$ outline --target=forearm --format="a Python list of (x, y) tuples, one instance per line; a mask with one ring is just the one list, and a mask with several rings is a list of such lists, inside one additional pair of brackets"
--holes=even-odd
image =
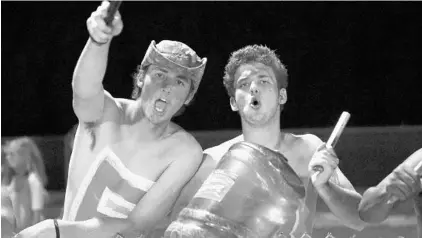
[(379, 223), (385, 220), (388, 216), (394, 204), (392, 203), (387, 203), (389, 198), (389, 194), (380, 185), (378, 186), (369, 188), (363, 195), (361, 202), (359, 206), (359, 214), (362, 220), (366, 222), (373, 223)]
[(345, 189), (331, 182), (326, 183), (328, 184), (323, 185), (317, 189), (320, 196), (324, 201), (330, 209), (334, 215), (338, 217), (346, 225), (351, 228), (357, 230), (362, 230), (366, 224), (359, 218), (358, 208), (361, 198), (360, 194), (354, 191), (347, 189)]
[(108, 55), (110, 44), (110, 40), (108, 43), (101, 45), (97, 45), (90, 39), (88, 39), (75, 68), (73, 76), (72, 87), (74, 92), (78, 97), (83, 98), (90, 98), (98, 94), (101, 89), (102, 91), (102, 82), (105, 75), (107, 64)]
[(75, 237), (82, 238), (100, 238), (113, 237), (115, 234), (132, 228), (131, 222), (125, 219), (105, 218), (100, 219), (94, 218), (89, 220), (77, 222), (58, 220), (59, 229), (61, 238), (71, 238)]

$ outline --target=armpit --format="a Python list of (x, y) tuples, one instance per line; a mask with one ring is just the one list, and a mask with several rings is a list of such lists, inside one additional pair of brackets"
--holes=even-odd
[(90, 148), (92, 152), (95, 147), (96, 143), (96, 128), (98, 127), (98, 123), (96, 122), (85, 122), (84, 124), (85, 128), (88, 132), (91, 138), (91, 141)]

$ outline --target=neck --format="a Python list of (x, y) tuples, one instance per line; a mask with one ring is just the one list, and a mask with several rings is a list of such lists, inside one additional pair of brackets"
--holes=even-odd
[(254, 143), (268, 148), (274, 150), (278, 151), (283, 138), (281, 138), (282, 134), (281, 135), (280, 120), (280, 113), (276, 113), (275, 117), (266, 124), (262, 126), (257, 126), (251, 125), (242, 119), (242, 129), (244, 141)]
[(13, 172), (16, 177), (19, 177), (26, 176), (29, 172), (26, 168), (22, 168), (20, 167), (18, 168), (13, 168)]

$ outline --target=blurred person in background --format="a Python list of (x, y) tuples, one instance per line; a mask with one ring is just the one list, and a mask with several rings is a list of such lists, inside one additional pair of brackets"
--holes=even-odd
[(3, 182), (6, 183), (6, 179), (10, 171), (10, 166), (9, 166), (5, 157), (4, 145), (2, 145), (1, 150), (1, 237), (8, 238), (13, 236), (16, 231), (16, 221), (13, 209), (12, 202), (9, 195), (9, 191), (7, 189), (6, 184), (3, 184)]
[(10, 199), (16, 221), (16, 232), (24, 229), (43, 220), (43, 210), (45, 201), (47, 198), (47, 192), (45, 188), (47, 181), (47, 177), (45, 172), (44, 163), (40, 150), (34, 141), (28, 137), (21, 137), (8, 142), (5, 147), (5, 159), (2, 166), (2, 193), (7, 191), (8, 196)]
[(1, 189), (1, 237), (4, 238), (8, 238), (13, 236), (16, 231), (16, 219), (14, 215), (13, 207), (12, 202), (10, 198), (9, 193), (6, 188), (2, 186)]

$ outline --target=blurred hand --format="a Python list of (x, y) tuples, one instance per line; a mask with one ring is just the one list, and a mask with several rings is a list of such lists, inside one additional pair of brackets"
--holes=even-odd
[(403, 164), (391, 172), (386, 178), (384, 184), (386, 190), (390, 197), (396, 197), (400, 200), (403, 201), (415, 196), (422, 191), (421, 182), (421, 177), (416, 174), (413, 167), (408, 166)]
[(107, 15), (107, 11), (110, 4), (108, 1), (103, 1), (101, 5), (97, 9), (96, 11), (92, 13), (90, 17), (87, 20), (87, 26), (90, 36), (97, 42), (102, 43), (106, 43), (110, 41), (112, 37), (116, 36), (120, 34), (123, 28), (123, 23), (119, 11), (117, 11), (113, 20), (110, 27), (106, 24), (105, 19)]
[[(338, 166), (339, 160), (337, 156), (332, 148), (328, 148), (324, 142), (317, 150), (314, 154), (308, 166), (308, 170), (311, 176), (311, 180), (315, 188), (318, 188), (326, 184), (333, 175), (334, 171)], [(315, 167), (322, 168), (322, 171), (316, 170), (315, 171)]]

